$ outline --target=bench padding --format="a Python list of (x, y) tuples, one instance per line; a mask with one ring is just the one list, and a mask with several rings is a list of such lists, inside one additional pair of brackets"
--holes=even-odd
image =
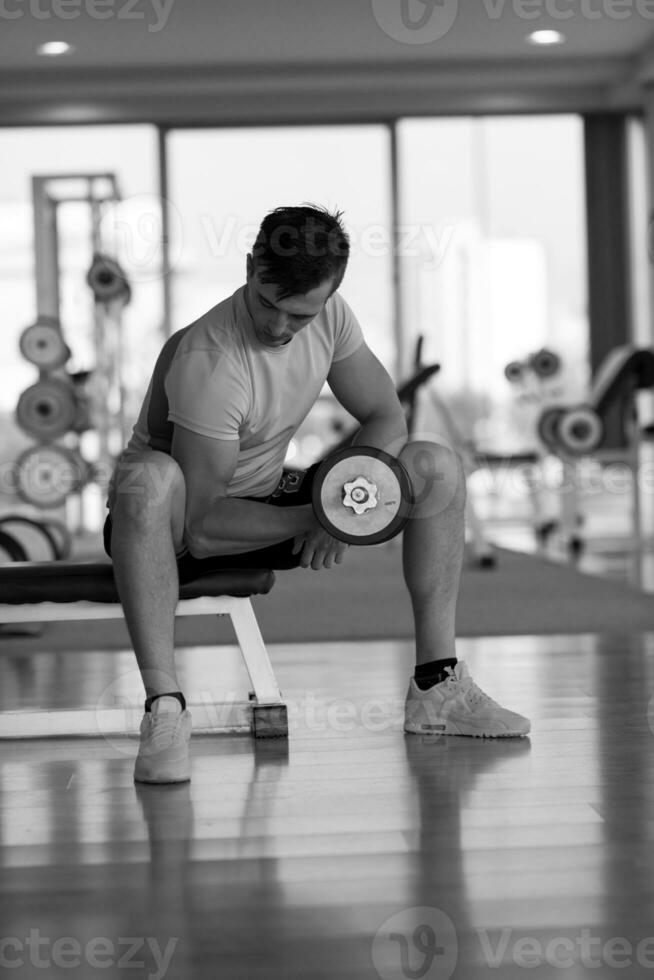
[[(108, 561), (87, 561), (61, 562), (15, 562), (0, 567), (0, 603), (14, 604), (48, 602), (73, 602), (82, 600), (105, 603), (118, 603), (119, 599), (114, 581), (112, 564)], [(276, 580), (273, 571), (265, 569), (226, 569), (207, 573), (180, 586), (180, 599), (222, 596), (248, 597), (252, 595), (268, 593)]]

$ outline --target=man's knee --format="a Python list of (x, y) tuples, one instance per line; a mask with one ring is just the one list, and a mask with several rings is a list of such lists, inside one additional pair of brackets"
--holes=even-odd
[(169, 515), (181, 508), (183, 514), (185, 489), (184, 477), (180, 467), (172, 457), (160, 451), (147, 451), (129, 456), (119, 462), (111, 484), (108, 501), (113, 520), (120, 519), (142, 520), (149, 521)]
[(466, 481), (461, 459), (457, 452), (448, 444), (424, 440), (409, 441), (402, 450), (399, 456), (407, 471), (412, 485), (414, 497), (414, 510), (412, 516), (417, 518), (434, 516), (447, 510), (463, 512), (466, 498)]

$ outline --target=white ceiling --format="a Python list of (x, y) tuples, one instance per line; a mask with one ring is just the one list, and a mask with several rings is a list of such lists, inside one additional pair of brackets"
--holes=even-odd
[[(580, 110), (638, 104), (637, 88), (650, 71), (650, 51), (654, 49), (654, 0), (198, 0), (1, 0), (0, 5), (0, 122), (87, 121), (149, 117), (164, 122), (172, 112), (180, 119), (211, 118), (214, 105), (222, 120), (256, 118), (259, 103), (263, 114), (278, 119), (331, 112), (335, 116), (407, 112), (415, 103), (416, 112), (455, 111), (544, 111), (550, 104), (556, 112), (577, 100)], [(566, 34), (566, 43), (549, 49), (526, 44), (525, 35), (537, 28), (556, 28)], [(38, 58), (35, 47), (47, 40), (65, 40), (76, 46), (73, 54), (60, 59)], [(401, 9), (414, 23), (425, 16), (425, 27), (412, 29), (402, 25)]]
[[(0, 17), (0, 63), (3, 70), (36, 68), (48, 71), (149, 66), (217, 66), (286, 64), (400, 62), (439, 62), (461, 59), (498, 61), (542, 57), (544, 51), (525, 44), (525, 34), (536, 28), (557, 28), (567, 35), (567, 44), (546, 51), (554, 66), (560, 58), (636, 57), (654, 34), (654, 2), (650, 0), (462, 0), (337, 0), (4, 0)], [(36, 44), (51, 39), (66, 40), (76, 46), (75, 54), (53, 63), (36, 56)], [(424, 28), (404, 29), (400, 15), (403, 1), (413, 22), (434, 9)], [(451, 28), (434, 41), (430, 38), (453, 22)]]

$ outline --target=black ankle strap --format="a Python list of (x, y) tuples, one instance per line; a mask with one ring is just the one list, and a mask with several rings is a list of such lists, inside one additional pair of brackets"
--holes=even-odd
[(168, 692), (151, 696), (145, 700), (145, 711), (150, 713), (152, 704), (160, 697), (174, 697), (178, 699), (182, 707), (182, 711), (186, 710), (186, 703), (184, 695), (181, 692), (178, 691), (174, 692)]

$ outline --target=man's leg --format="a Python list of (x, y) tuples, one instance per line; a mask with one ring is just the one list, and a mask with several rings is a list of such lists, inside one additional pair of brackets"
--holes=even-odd
[(410, 732), (485, 737), (525, 736), (531, 727), (527, 719), (503, 708), (480, 690), (470, 677), (465, 664), (457, 662), (455, 644), (455, 616), (463, 561), (466, 490), (465, 475), (458, 455), (452, 450), (436, 443), (415, 441), (406, 444), (398, 455), (411, 477), (416, 503), (404, 533), (403, 550), (403, 569), (414, 612), (416, 652), (416, 672), (409, 685), (405, 715), (405, 730)]
[(143, 680), (147, 696), (179, 690), (174, 659), (174, 622), (179, 590), (179, 583), (175, 554), (182, 548), (185, 500), (184, 478), (180, 468), (170, 456), (159, 452), (150, 451), (128, 458), (118, 471), (111, 503), (112, 524), (111, 553), (115, 578), (127, 625)]
[(110, 501), (112, 520), (111, 552), (116, 583), (147, 697), (134, 776), (138, 782), (171, 783), (186, 781), (191, 777), (188, 746), (191, 732), (191, 718), (177, 680), (174, 650), (174, 627), (179, 588), (176, 554), (182, 547), (185, 500), (185, 486), (181, 470), (171, 457), (163, 453), (148, 451), (123, 461), (117, 472)]
[(455, 657), (455, 617), (464, 553), (464, 514), (466, 495), (466, 481), (459, 458), (454, 452), (435, 443), (410, 441), (398, 455), (411, 477), (417, 502), (403, 536), (403, 572), (412, 603), (415, 622), (416, 664), (423, 664), (433, 660)]

